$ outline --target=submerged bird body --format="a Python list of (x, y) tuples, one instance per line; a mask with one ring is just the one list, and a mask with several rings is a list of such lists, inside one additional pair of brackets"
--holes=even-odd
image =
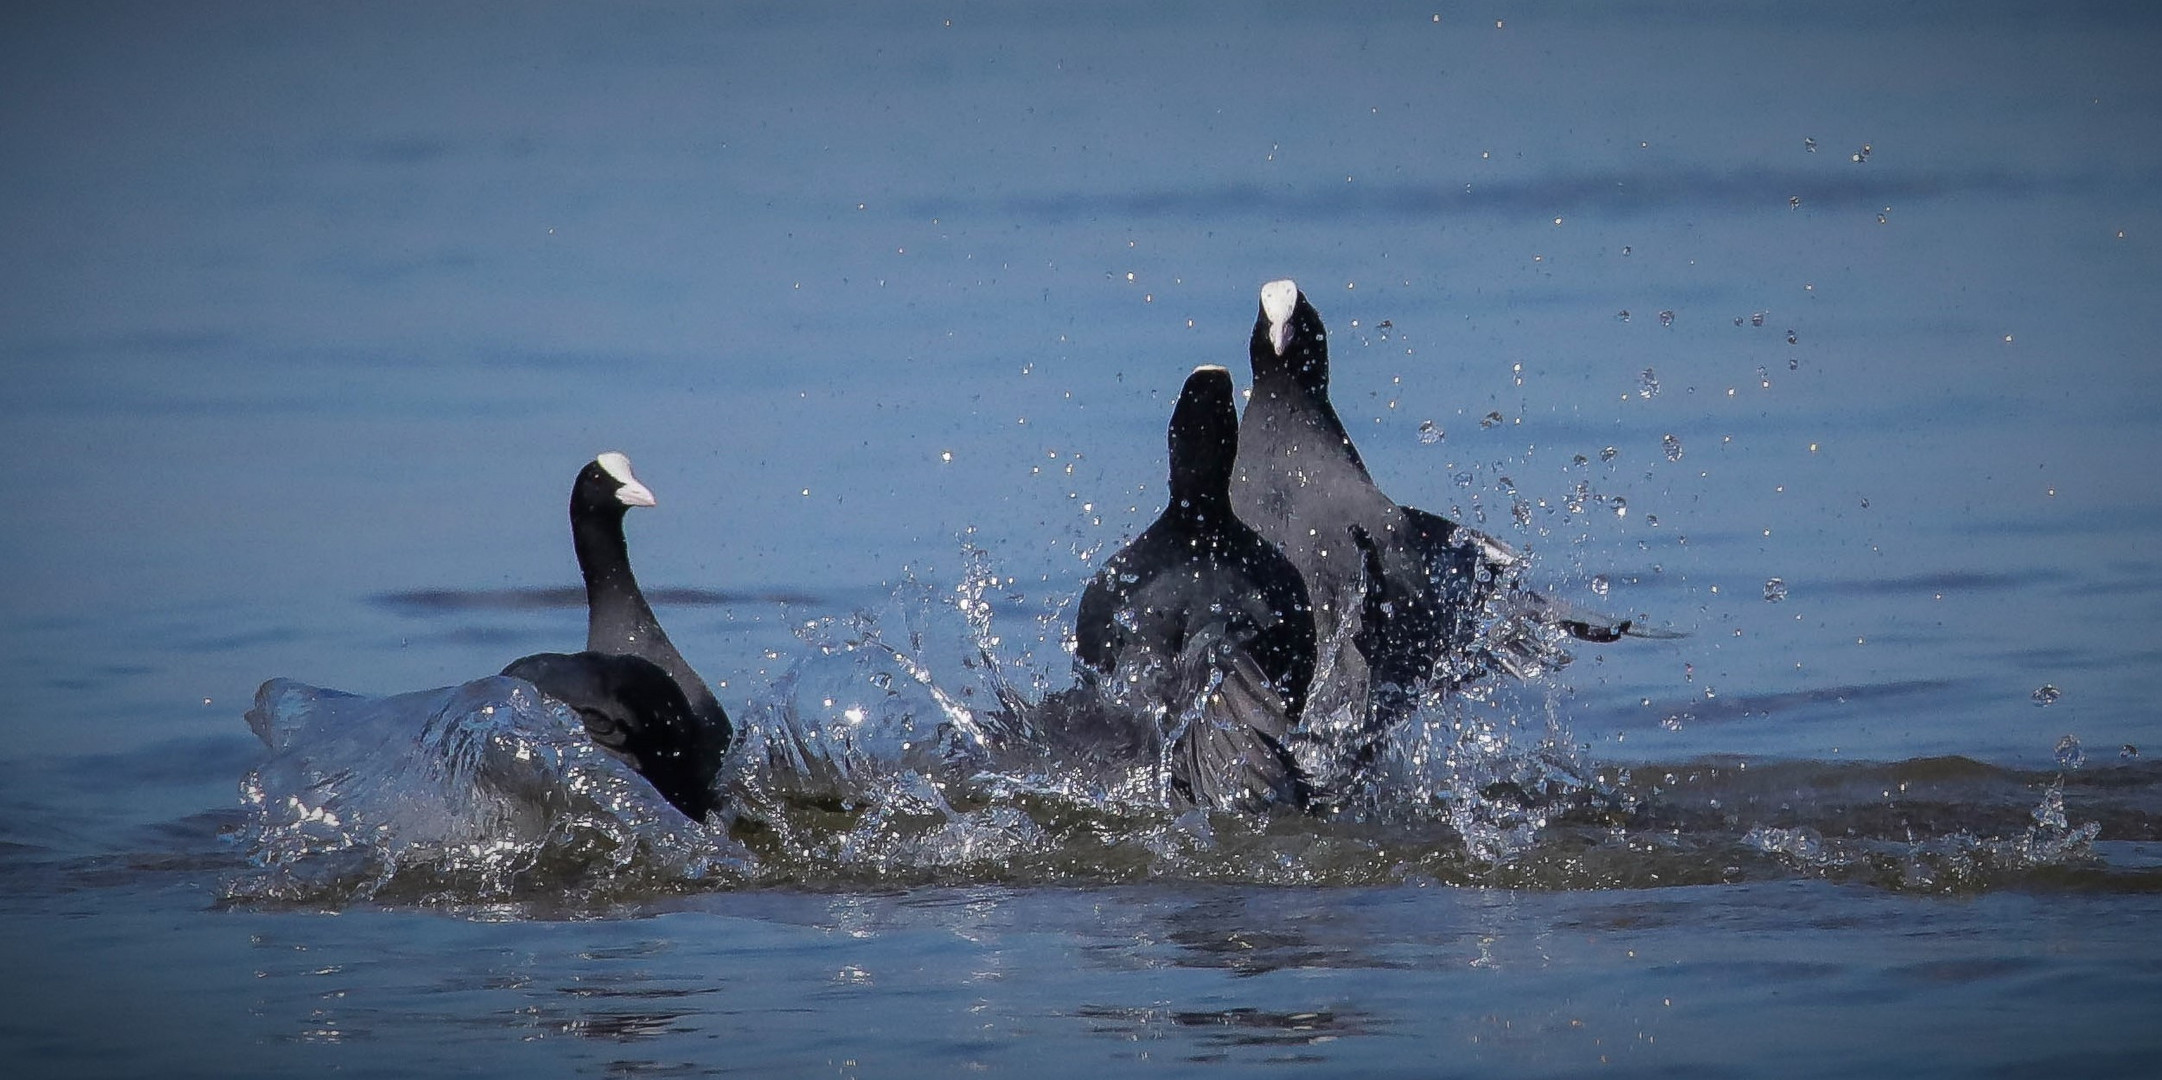
[(1315, 665), (1314, 625), (1305, 586), (1292, 562), (1233, 513), (1229, 488), (1238, 432), (1229, 372), (1209, 366), (1190, 375), (1170, 424), (1171, 498), (1159, 519), (1107, 563), (1083, 593), (1077, 616), (1077, 658), (1103, 695), (1128, 706), (1161, 709), (1172, 723), (1169, 766), (1174, 791), (1197, 806), (1253, 808), (1273, 803), (1304, 801), (1304, 782), (1283, 743), (1301, 718)]
[(665, 799), (695, 821), (717, 806), (711, 787), (717, 760), (699, 749), (704, 745), (700, 724), (679, 685), (664, 669), (640, 657), (588, 651), (570, 654), (548, 653), (531, 655), (510, 663), (500, 674), (522, 679), (576, 713), (590, 738), (648, 780)]
[(580, 470), (569, 504), (574, 548), (586, 586), (588, 615), (586, 651), (572, 654), (539, 654), (514, 661), (502, 673), (521, 678), (577, 711), (594, 741), (631, 764), (684, 813), (698, 819), (715, 806), (711, 785), (733, 733), (731, 723), (715, 696), (670, 641), (644, 597), (629, 564), (623, 517), (631, 507), (656, 505), (651, 492), (635, 479), (624, 454), (604, 453)]

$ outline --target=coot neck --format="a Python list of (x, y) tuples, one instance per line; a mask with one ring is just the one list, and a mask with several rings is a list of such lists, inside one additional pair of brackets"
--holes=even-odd
[(628, 558), (623, 509), (586, 510), (573, 506), (572, 519), (575, 552), (586, 587), (589, 618), (589, 637), (601, 634), (603, 627), (654, 622), (654, 617), (633, 574)]

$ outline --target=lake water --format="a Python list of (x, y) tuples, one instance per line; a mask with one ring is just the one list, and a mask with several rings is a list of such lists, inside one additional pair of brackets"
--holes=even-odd
[[(0, 593), (0, 1046), (21, 1075), (947, 1075), (958, 1072), (1243, 1074), (1278, 1062), (1385, 1075), (2151, 1075), (2162, 1066), (2161, 552), (2162, 318), (2162, 19), (2139, 5), (1671, 5), (1585, 7), (413, 5), (19, 5), (0, 15), (0, 440)], [(1524, 547), (1544, 588), (1685, 636), (1578, 648), (1572, 666), (1427, 711), (1392, 744), (1395, 773), (1365, 812), (1336, 820), (1186, 816), (1016, 767), (940, 774), (909, 727), (1065, 686), (1072, 601), (1097, 564), (1160, 510), (1169, 405), (1193, 365), (1241, 361), (1260, 282), (1296, 276), (1333, 331), (1333, 398), (1383, 489)], [(732, 764), (739, 800), (767, 821), (731, 836), (689, 825), (490, 676), (510, 658), (582, 640), (563, 496), (580, 464), (620, 448), (660, 500), (630, 518), (632, 553), (672, 635), (752, 737)], [(271, 678), (259, 717), (302, 740), (345, 816), (306, 818), (304, 768), (267, 753), (243, 717)], [(450, 760), (418, 736), (434, 717), (510, 762)], [(506, 810), (470, 782), (504, 768), (542, 794)]]

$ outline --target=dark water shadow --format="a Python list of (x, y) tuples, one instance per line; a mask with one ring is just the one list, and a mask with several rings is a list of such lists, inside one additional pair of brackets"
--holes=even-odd
[[(582, 608), (587, 602), (583, 587), (542, 586), (495, 589), (424, 589), (378, 594), (368, 599), (376, 605), (408, 616), (426, 616), (481, 611), (506, 612)], [(645, 588), (645, 596), (654, 606), (705, 607), (751, 604), (825, 605), (831, 598), (790, 590), (739, 592), (688, 587)]]
[[(1816, 707), (1867, 704), (1873, 705), (1897, 699), (1942, 692), (1956, 685), (1951, 679), (1914, 679), (1871, 684), (1848, 684), (1771, 694), (1730, 696), (1709, 699), (1695, 698), (1655, 705), (1650, 712), (1683, 723), (1716, 723), (1769, 718)], [(1622, 714), (1641, 719), (1644, 712), (1640, 710)]]
[[(1389, 1025), (1389, 1020), (1378, 1014), (1356, 1010), (1324, 1009), (1309, 1011), (1282, 1011), (1243, 1007), (1215, 1010), (1189, 1010), (1163, 1006), (1127, 1006), (1083, 1005), (1069, 1014), (1090, 1022), (1090, 1033), (1126, 1040), (1179, 1036), (1197, 1039), (1203, 1047), (1218, 1051), (1234, 1049), (1287, 1049), (1320, 1045), (1348, 1037), (1376, 1034)], [(1218, 1060), (1222, 1054), (1202, 1053), (1192, 1060)], [(1301, 1058), (1277, 1059), (1288, 1063)]]
[[(1452, 176), (1411, 183), (1369, 183), (1292, 190), (1247, 183), (1173, 189), (1140, 189), (1119, 193), (1060, 193), (1007, 200), (1002, 208), (1015, 217), (1050, 222), (1104, 219), (1167, 218), (1221, 220), (1286, 218), (1306, 221), (1387, 218), (1422, 219), (1598, 212), (1620, 218), (1712, 209), (1733, 211), (1788, 207), (1792, 198), (1811, 208), (1875, 209), (1890, 200), (1906, 203), (1961, 196), (2025, 199), (2153, 189), (2151, 180), (2101, 173), (2046, 175), (1987, 169), (1947, 172), (1826, 169), (1675, 170), (1601, 174), (1552, 174), (1469, 183)], [(960, 216), (957, 207), (939, 200), (921, 200), (915, 210), (929, 216)]]

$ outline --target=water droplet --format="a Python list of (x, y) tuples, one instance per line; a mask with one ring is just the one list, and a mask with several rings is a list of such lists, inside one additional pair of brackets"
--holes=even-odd
[(1618, 454), (1618, 449), (1612, 446), (1607, 446), (1601, 450), (1599, 457), (1602, 462), (1612, 462)]
[(1616, 317), (1619, 321), (1628, 322), (1630, 318), (1631, 314), (1628, 309), (1623, 309), (1617, 312)]
[(1789, 363), (1790, 371), (1797, 371), (1799, 366), (1799, 356), (1790, 357)]
[(1512, 518), (1519, 527), (1529, 527), (1532, 518), (1530, 505), (1522, 499), (1513, 501), (1512, 510)]
[(1629, 256), (1632, 252), (1632, 247), (1628, 245), (1624, 245), (1620, 252), (1625, 256)]
[(1771, 385), (1768, 370), (1760, 364), (1757, 368), (1757, 373), (1760, 383), (1761, 388), (1768, 389)]
[(2068, 769), (2079, 769), (2085, 764), (2085, 755), (2080, 741), (2075, 735), (2067, 734), (2060, 739), (2054, 749), (2054, 756), (2061, 767)]
[(1590, 590), (1597, 596), (1604, 597), (1608, 595), (1611, 586), (1607, 575), (1599, 574), (1592, 577), (1589, 583)]
[(1750, 322), (1753, 327), (1763, 327), (1767, 313), (1762, 311), (1753, 312), (1750, 318)]
[(1789, 203), (1790, 210), (1799, 208), (1801, 201), (1800, 197), (1798, 196), (1790, 196)]
[(1783, 601), (1787, 595), (1787, 587), (1781, 578), (1774, 577), (1767, 580), (1764, 586), (1763, 597), (1766, 602), (1775, 603)]
[(1648, 367), (1640, 374), (1640, 383), (1639, 394), (1641, 398), (1648, 399), (1655, 397), (1659, 392), (1659, 382), (1653, 368)]
[(1659, 311), (1658, 316), (1662, 326), (1671, 327), (1674, 320), (1675, 313), (1670, 309)]
[(1612, 499), (1611, 504), (1614, 512), (1617, 517), (1626, 517), (1627, 511), (1626, 499), (1617, 496)]
[(2059, 700), (2062, 692), (2052, 684), (2044, 684), (2032, 693), (2031, 698), (2037, 705), (2048, 706)]
[(1678, 714), (1670, 714), (1661, 721), (1661, 725), (1665, 730), (1672, 731), (1681, 731), (1683, 726), (1681, 718)]
[(1441, 441), (1445, 436), (1445, 432), (1437, 426), (1433, 420), (1429, 419), (1422, 422), (1419, 426), (1417, 433), (1418, 441), (1424, 445), (1432, 445)]
[(1815, 139), (1810, 137), (1805, 137), (1804, 141), (1806, 152), (1814, 153), (1818, 147)]
[(2121, 758), (2127, 760), (2137, 760), (2141, 755), (2140, 750), (2136, 745), (2127, 743), (2122, 745), (2119, 752)]
[(1676, 435), (1669, 433), (1662, 436), (1662, 443), (1666, 459), (1671, 462), (1677, 462), (1682, 458), (1683, 453), (1680, 441)]
[(1572, 458), (1572, 465), (1576, 467), (1581, 467), (1587, 465), (1589, 460), (1584, 454), (1575, 454)]
[(1798, 344), (1798, 334), (1792, 329), (1788, 329), (1786, 336), (1787, 344), (1794, 345)]
[(1482, 429), (1490, 428), (1505, 421), (1502, 413), (1498, 411), (1492, 411), (1480, 420), (1480, 425)]

